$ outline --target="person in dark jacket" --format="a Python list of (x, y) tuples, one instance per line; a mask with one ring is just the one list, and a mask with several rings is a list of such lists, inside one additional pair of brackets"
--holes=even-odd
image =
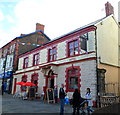
[(64, 113), (64, 102), (65, 104), (64, 100), (66, 95), (64, 89), (64, 84), (61, 84), (61, 89), (60, 87), (59, 92), (60, 104), (60, 115), (63, 115)]
[(75, 89), (74, 93), (73, 94), (73, 103), (72, 101), (73, 107), (73, 115), (75, 115), (76, 114), (76, 110), (77, 110), (77, 115), (79, 115), (79, 111), (80, 103), (80, 96), (81, 98), (80, 93), (78, 90), (79, 89)]

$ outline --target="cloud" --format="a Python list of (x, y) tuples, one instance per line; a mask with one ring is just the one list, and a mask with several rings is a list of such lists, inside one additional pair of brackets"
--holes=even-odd
[[(98, 10), (93, 9), (89, 4), (91, 4), (91, 1), (85, 0), (81, 2), (80, 0), (45, 0), (41, 2), (41, 0), (23, 0), (19, 2), (18, 3), (15, 8), (14, 11), (15, 14), (17, 19), (17, 26), (14, 28), (13, 29), (17, 28), (17, 31), (19, 28), (19, 31), (27, 33), (31, 32), (35, 30), (35, 23), (41, 23), (45, 25), (45, 32), (49, 35), (47, 36), (53, 37), (51, 38), (57, 37), (81, 26), (82, 25), (86, 24), (88, 22), (94, 21), (94, 19), (100, 15), (95, 16), (97, 15), (91, 16)], [(93, 2), (97, 4), (96, 0), (92, 0), (95, 1)], [(97, 6), (96, 9), (99, 9)], [(88, 17), (90, 17), (89, 19), (88, 21)], [(91, 10), (91, 13), (87, 13), (90, 12)]]
[(0, 3), (5, 3), (8, 2), (6, 3), (11, 2), (18, 2), (20, 0), (0, 0)]
[(8, 32), (7, 35), (5, 30), (4, 32), (4, 30), (0, 28), (0, 47), (4, 46), (6, 44), (12, 40), (15, 36), (11, 33)]
[(2, 11), (0, 9), (0, 21), (3, 21), (4, 20), (4, 16)]
[[(11, 5), (13, 5), (12, 10), (13, 8), (13, 12), (12, 12), (6, 16), (7, 21), (8, 19), (9, 24), (9, 28), (6, 34), (5, 30), (3, 30), (3, 36), (10, 41), (21, 34), (21, 33), (26, 34), (28, 34), (35, 31), (35, 29), (36, 23), (40, 23), (45, 25), (45, 34), (46, 34), (52, 39), (67, 33), (73, 30), (89, 23), (105, 16), (105, 10), (101, 10), (104, 9), (104, 5), (107, 1), (108, 0), (103, 0), (99, 1), (95, 0), (10, 0), (11, 3), (11, 1), (17, 2), (15, 4), (8, 4), (10, 8), (11, 7)], [(5, 18), (5, 17), (1, 11), (0, 12), (0, 20), (6, 19)], [(111, 4), (115, 5), (115, 1), (113, 0), (109, 0)], [(9, 1), (9, 0), (1, 0), (4, 1)]]
[(15, 22), (14, 18), (10, 15), (6, 15), (5, 17), (9, 23), (14, 23)]

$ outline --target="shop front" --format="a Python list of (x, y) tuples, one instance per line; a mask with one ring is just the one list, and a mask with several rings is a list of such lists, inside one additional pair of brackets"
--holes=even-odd
[[(13, 79), (13, 72), (12, 71), (7, 71), (8, 72), (2, 73), (0, 74), (1, 88), (2, 88), (2, 85), (4, 85), (4, 88), (3, 91), (8, 93), (11, 93), (11, 90), (12, 90), (12, 79)], [(4, 82), (4, 83), (3, 82)], [(2, 83), (3, 83), (3, 84)]]

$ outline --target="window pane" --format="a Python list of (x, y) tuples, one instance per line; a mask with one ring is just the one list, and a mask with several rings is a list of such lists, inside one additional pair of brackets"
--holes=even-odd
[(56, 54), (56, 49), (53, 49), (53, 54)]
[(74, 53), (73, 49), (70, 49), (70, 56), (74, 55)]
[(78, 88), (78, 77), (69, 77), (69, 89), (74, 89)]
[(75, 48), (75, 54), (78, 54), (78, 48)]
[(52, 60), (56, 60), (56, 55), (53, 55), (53, 57), (54, 59)]
[(75, 47), (78, 47), (78, 41), (75, 41)]
[(50, 50), (50, 55), (52, 55), (52, 50)]
[(54, 60), (51, 58), (54, 56), (50, 55), (50, 61)]
[(82, 38), (81, 39), (80, 41), (82, 42), (80, 43), (81, 49), (82, 49), (86, 51), (87, 51), (87, 40)]
[(72, 42), (70, 43), (69, 44), (69, 49), (73, 48), (73, 42)]
[(24, 68), (27, 68), (28, 66), (28, 60), (29, 62), (28, 58), (25, 58), (24, 61)]

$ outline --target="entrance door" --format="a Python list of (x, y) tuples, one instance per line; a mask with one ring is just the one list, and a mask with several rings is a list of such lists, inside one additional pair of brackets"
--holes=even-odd
[(48, 78), (48, 88), (54, 88), (54, 78)]
[(50, 80), (50, 88), (54, 88), (54, 78)]

